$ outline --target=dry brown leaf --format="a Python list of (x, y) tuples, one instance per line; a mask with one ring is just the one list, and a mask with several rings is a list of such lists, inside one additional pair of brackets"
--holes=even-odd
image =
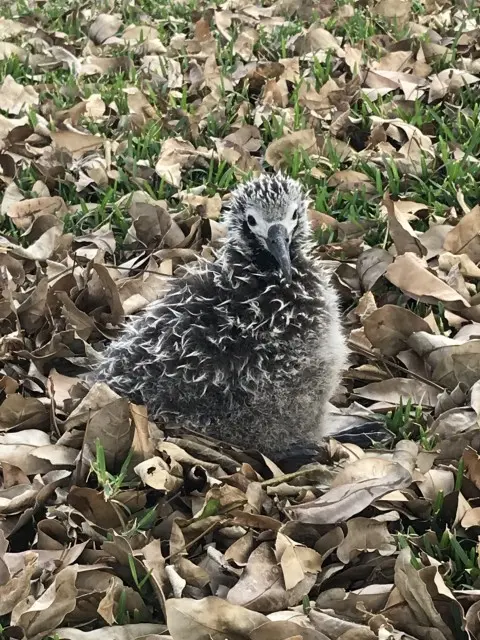
[(95, 327), (93, 319), (85, 313), (78, 309), (65, 291), (57, 291), (56, 295), (63, 305), (62, 310), (62, 314), (67, 322), (67, 328), (74, 328), (78, 336), (87, 341)]
[(135, 614), (135, 618), (144, 622), (149, 621), (150, 615), (140, 594), (132, 588), (124, 585), (121, 579), (114, 575), (111, 579), (104, 596), (99, 603), (97, 610), (98, 614), (110, 625), (116, 624), (116, 617), (123, 609), (131, 615)]
[(132, 443), (132, 449), (133, 453), (132, 460), (133, 464), (137, 464), (146, 460), (154, 456), (155, 450), (155, 445), (151, 437), (149, 427), (153, 425), (149, 421), (146, 407), (137, 405), (130, 403), (129, 409), (134, 428), (134, 433)]
[(253, 629), (268, 622), (268, 618), (259, 613), (231, 603), (219, 598), (211, 596), (200, 600), (194, 600), (189, 598), (169, 599), (166, 604), (167, 620), (168, 629), (174, 640), (183, 640), (187, 637), (191, 640), (225, 640), (226, 635), (231, 640), (244, 640)]
[(373, 8), (373, 13), (388, 19), (393, 20), (400, 26), (404, 25), (409, 21), (411, 10), (411, 0), (380, 0)]
[(22, 85), (16, 82), (11, 75), (7, 75), (0, 86), (0, 101), (2, 105), (2, 109), (8, 113), (14, 115), (19, 115), (20, 113), (28, 111), (32, 107), (39, 105), (39, 95), (31, 85)]
[(283, 578), (282, 570), (278, 567), (275, 555), (269, 543), (263, 542), (251, 554), (243, 573), (238, 583), (228, 591), (227, 599), (230, 603), (243, 606), (254, 611), (269, 613), (298, 604), (310, 590), (316, 579), (316, 573), (306, 573), (302, 580), (294, 581), (296, 585), (287, 591)]
[(103, 495), (95, 490), (90, 488), (73, 486), (70, 490), (68, 496), (68, 503), (90, 523), (106, 530), (114, 529), (122, 524), (117, 512), (111, 502), (105, 500)]
[(480, 486), (480, 457), (472, 448), (467, 448), (463, 455), (463, 459), (467, 473), (467, 476), (475, 485), (478, 489)]
[(88, 152), (97, 149), (103, 145), (103, 139), (97, 136), (69, 130), (67, 131), (57, 131), (50, 134), (55, 147), (60, 150), (65, 150), (69, 152), (73, 158), (78, 159), (85, 155)]
[(275, 621), (270, 621), (253, 630), (248, 637), (251, 640), (328, 640), (330, 639), (323, 633), (303, 624), (298, 624), (293, 620), (277, 620)]
[(422, 332), (418, 332), (409, 338), (409, 344), (428, 364), (432, 372), (432, 380), (450, 389), (455, 389), (458, 383), (462, 383), (470, 387), (480, 378), (480, 365), (478, 359), (480, 351), (480, 340), (473, 339), (468, 341), (454, 340), (450, 339), (445, 336), (437, 336)]
[(296, 50), (297, 54), (304, 55), (310, 53), (318, 54), (320, 52), (334, 51), (336, 54), (343, 52), (336, 38), (328, 31), (322, 27), (312, 25), (305, 35), (305, 36), (298, 39), (296, 43)]
[(75, 584), (77, 573), (77, 566), (70, 566), (60, 571), (56, 576), (53, 582), (46, 590), (34, 603), (24, 600), (17, 604), (12, 613), (12, 623), (22, 629), (26, 636), (32, 640), (41, 640), (60, 624), (64, 620), (65, 616), (75, 608), (77, 591)]
[(388, 193), (384, 196), (383, 203), (387, 212), (389, 227), (389, 232), (398, 254), (403, 254), (409, 252), (421, 257), (426, 255), (427, 251), (422, 245), (413, 228), (412, 228), (403, 209), (393, 201)]
[(333, 481), (331, 489), (318, 499), (291, 508), (292, 513), (303, 522), (319, 524), (340, 522), (361, 511), (378, 497), (390, 492), (389, 485), (393, 489), (406, 486), (411, 482), (418, 453), (418, 446), (413, 442), (404, 440), (397, 443), (393, 456), (393, 461), (375, 457), (366, 457), (359, 459), (355, 459), (344, 467)]
[(335, 172), (329, 179), (327, 183), (330, 186), (335, 187), (340, 191), (350, 192), (357, 190), (363, 190), (367, 194), (375, 193), (376, 190), (370, 178), (364, 174), (360, 172), (349, 169)]
[(117, 398), (113, 402), (109, 402), (94, 412), (90, 413), (84, 437), (82, 453), (82, 458), (87, 471), (94, 455), (97, 438), (102, 443), (105, 453), (106, 469), (112, 473), (118, 473), (131, 447), (133, 436), (133, 431), (130, 419), (129, 404), (127, 398)]
[(87, 631), (71, 628), (57, 628), (53, 634), (64, 640), (138, 640), (142, 639), (157, 640), (170, 640), (171, 636), (165, 635), (166, 627), (165, 625), (149, 623), (139, 623), (135, 624), (118, 625)]
[(438, 256), (438, 263), (441, 270), (448, 274), (453, 268), (458, 266), (460, 273), (467, 278), (480, 278), (480, 269), (471, 259), (468, 255), (464, 254), (457, 255), (447, 252), (445, 252)]
[(395, 567), (395, 584), (402, 597), (407, 603), (413, 617), (411, 622), (412, 632), (416, 626), (438, 630), (442, 634), (439, 639), (453, 640), (454, 636), (436, 608), (433, 598), (435, 593), (442, 599), (446, 597), (454, 601), (454, 597), (444, 583), (436, 567), (431, 567), (432, 571), (426, 572), (425, 570), (419, 571), (412, 566), (411, 559), (411, 551), (408, 547), (400, 551)]
[(434, 406), (439, 392), (437, 388), (421, 381), (407, 378), (390, 378), (392, 379), (372, 383), (355, 390), (355, 393), (361, 397), (380, 402), (384, 402), (395, 405), (407, 402), (410, 398), (414, 404), (428, 406)]
[(452, 471), (441, 469), (431, 469), (426, 473), (424, 475), (425, 480), (419, 483), (419, 488), (424, 497), (434, 502), (440, 491), (445, 496), (453, 492), (455, 484), (455, 479)]
[(157, 117), (156, 109), (151, 105), (146, 96), (146, 95), (137, 88), (133, 87), (130, 87), (124, 90), (127, 95), (127, 102), (130, 113), (135, 117), (134, 121), (135, 126), (140, 128), (143, 127), (146, 122), (151, 119)]
[(53, 469), (53, 465), (47, 459), (43, 459), (34, 455), (39, 451), (45, 447), (50, 445), (50, 439), (48, 434), (37, 430), (32, 429), (24, 431), (5, 433), (0, 438), (0, 462), (9, 464), (20, 469), (27, 475), (34, 475), (40, 473), (47, 473)]
[(312, 84), (302, 84), (299, 89), (298, 100), (300, 105), (310, 110), (319, 116), (323, 118), (329, 117), (338, 103), (338, 95), (340, 92), (340, 88), (334, 80), (331, 78), (324, 83), (318, 92)]
[[(2, 571), (2, 577), (5, 581), (0, 586), (0, 615), (4, 615), (9, 614), (20, 601), (26, 600), (30, 593), (32, 577), (37, 567), (37, 555), (32, 551), (27, 553), (24, 564), (13, 576), (9, 574), (8, 569), (6, 569), (8, 576), (4, 576)], [(0, 532), (0, 539), (3, 535)]]
[(240, 33), (234, 42), (233, 49), (233, 53), (239, 55), (243, 60), (248, 61), (252, 58), (253, 52), (253, 48), (259, 38), (259, 34), (255, 29), (251, 28), (247, 28)]
[(5, 60), (13, 56), (17, 57), (21, 62), (25, 62), (27, 58), (27, 52), (21, 47), (9, 42), (0, 41), (0, 60)]
[(67, 208), (63, 198), (56, 196), (51, 197), (43, 197), (24, 200), (12, 204), (6, 213), (13, 221), (16, 227), (22, 229), (27, 229), (32, 223), (35, 217), (39, 215), (43, 215), (52, 214), (61, 217), (67, 212)]
[(95, 20), (91, 25), (88, 32), (88, 37), (96, 44), (100, 45), (116, 34), (122, 24), (122, 20), (118, 16), (111, 14), (99, 14)]
[(292, 540), (278, 531), (275, 548), (275, 555), (281, 567), (285, 586), (287, 590), (293, 589), (305, 578), (307, 573), (316, 574), (321, 570), (322, 562), (322, 557), (314, 550), (296, 543)]
[(8, 185), (4, 192), (2, 201), (0, 207), (0, 212), (2, 216), (7, 215), (8, 211), (16, 204), (24, 200), (25, 196), (16, 184), (13, 182)]
[(444, 244), (444, 249), (455, 254), (466, 254), (475, 263), (480, 262), (480, 205), (476, 205), (469, 213), (462, 217), (458, 224), (452, 229), (448, 233), (445, 237)]
[(191, 143), (180, 138), (169, 138), (163, 143), (160, 155), (155, 166), (155, 172), (168, 183), (178, 187), (181, 183), (181, 173), (182, 169), (192, 165), (197, 154), (195, 148)]
[(387, 168), (393, 161), (399, 172), (419, 176), (423, 175), (425, 167), (429, 168), (433, 166), (435, 155), (432, 140), (417, 127), (399, 118), (386, 119), (373, 115), (371, 119), (374, 126), (368, 148), (361, 152), (363, 156)]
[(395, 538), (388, 532), (387, 522), (379, 521), (374, 518), (353, 518), (347, 522), (347, 535), (337, 548), (337, 555), (339, 560), (345, 564), (347, 564), (360, 555), (361, 552), (371, 552), (376, 551), (381, 555), (391, 555), (396, 552)]
[(480, 78), (463, 70), (450, 68), (452, 69), (444, 69), (437, 74), (433, 76), (431, 82), (428, 101), (429, 103), (442, 98), (451, 92), (457, 91), (472, 84), (480, 82)]
[(361, 463), (366, 469), (360, 477), (367, 475), (363, 480), (355, 476), (351, 465), (346, 468), (350, 470), (351, 480), (345, 474), (341, 479), (337, 479), (339, 483), (345, 479), (345, 484), (338, 484), (317, 499), (289, 509), (293, 517), (304, 523), (317, 524), (334, 524), (346, 521), (366, 508), (375, 500), (395, 490), (408, 487), (412, 480), (411, 473), (398, 463), (370, 458), (355, 464)]
[(374, 311), (365, 318), (363, 324), (366, 336), (373, 346), (379, 349), (384, 354), (388, 356), (394, 356), (407, 347), (408, 339), (412, 333), (420, 331), (431, 332), (430, 327), (423, 319), (409, 310), (395, 305), (388, 304)]
[(306, 129), (287, 134), (282, 137), (271, 142), (267, 148), (265, 156), (267, 162), (277, 170), (287, 162), (294, 152), (300, 149), (304, 150), (307, 155), (311, 155), (318, 152), (316, 139), (314, 130)]
[[(143, 202), (139, 202), (133, 196), (131, 205), (128, 210), (129, 214), (133, 220), (132, 226), (129, 230), (127, 236), (127, 242), (140, 242), (142, 247), (147, 247), (158, 248), (160, 244), (161, 247), (170, 248), (181, 246), (185, 243), (185, 235), (179, 226), (165, 208), (155, 203)], [(153, 265), (149, 265), (149, 270), (152, 270)]]
[(157, 490), (169, 492), (175, 491), (182, 485), (183, 481), (182, 476), (178, 477), (172, 474), (169, 465), (160, 457), (157, 456), (150, 459), (143, 461), (134, 468), (135, 473), (140, 477), (145, 484)]
[(46, 408), (38, 398), (26, 397), (15, 393), (7, 396), (0, 406), (0, 422), (2, 430), (8, 430), (14, 427), (24, 429), (41, 429), (47, 426), (49, 421), (48, 412)]
[(385, 250), (379, 247), (374, 247), (369, 249), (368, 249), (359, 256), (356, 267), (362, 284), (364, 289), (367, 291), (372, 289), (377, 281), (386, 273), (388, 267), (393, 261), (392, 256)]
[(428, 270), (427, 265), (417, 256), (412, 253), (406, 253), (396, 258), (396, 259), (387, 269), (385, 274), (388, 280), (398, 287), (407, 295), (415, 299), (423, 302), (435, 304), (439, 301), (446, 303), (459, 303), (461, 308), (465, 308), (471, 306), (459, 293), (449, 286)]

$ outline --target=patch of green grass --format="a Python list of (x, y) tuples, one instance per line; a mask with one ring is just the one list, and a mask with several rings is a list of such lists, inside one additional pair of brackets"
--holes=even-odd
[[(319, 165), (326, 174), (325, 179), (312, 178), (313, 161), (300, 151), (292, 154), (285, 172), (302, 180), (311, 191), (317, 209), (327, 212), (341, 220), (376, 220), (379, 224), (366, 235), (369, 244), (384, 242), (386, 224), (379, 216), (378, 204), (386, 189), (395, 197), (399, 196), (428, 204), (434, 214), (443, 214), (457, 204), (457, 192), (461, 191), (468, 205), (473, 206), (478, 198), (479, 166), (467, 156), (477, 157), (480, 152), (479, 108), (475, 86), (465, 88), (448, 100), (429, 105), (425, 99), (419, 100), (407, 112), (395, 104), (395, 91), (373, 102), (363, 95), (352, 104), (352, 117), (361, 119), (355, 125), (366, 140), (371, 127), (371, 116), (390, 117), (394, 114), (436, 138), (437, 161), (433, 170), (427, 169), (419, 176), (401, 175), (393, 162), (383, 169), (361, 160), (353, 164), (343, 161), (328, 140)], [(141, 59), (140, 55), (127, 47), (113, 47), (108, 55), (127, 55), (133, 60), (131, 70), (77, 79), (68, 69), (56, 69), (43, 72), (40, 102), (51, 101), (55, 109), (66, 109), (98, 92), (107, 106), (114, 102), (117, 110), (103, 122), (96, 123), (83, 116), (78, 123), (90, 132), (127, 141), (127, 148), (117, 160), (118, 180), (107, 189), (90, 187), (78, 193), (72, 183), (58, 181), (52, 193), (62, 195), (68, 204), (96, 204), (96, 208), (83, 207), (79, 213), (66, 217), (66, 230), (83, 233), (111, 219), (119, 240), (130, 224), (116, 206), (118, 198), (139, 188), (131, 169), (137, 160), (146, 160), (152, 168), (160, 152), (163, 140), (177, 134), (189, 140), (190, 131), (189, 119), (195, 116), (199, 96), (190, 94), (187, 85), (172, 93), (165, 84), (145, 81), (136, 71)], [(203, 16), (210, 20), (212, 33), (217, 41), (216, 57), (222, 76), (227, 77), (243, 62), (233, 51), (234, 36), (244, 29), (242, 22), (233, 22), (232, 40), (227, 43), (216, 27), (212, 15), (203, 13), (212, 3), (141, 0), (133, 5), (125, 3), (117, 8), (125, 24), (140, 24), (146, 17), (156, 22), (160, 39), (167, 45), (173, 35), (181, 33), (193, 38), (195, 21)], [(339, 21), (334, 15), (321, 24), (344, 44), (356, 45), (362, 43), (365, 53), (375, 58), (381, 53), (375, 37), (388, 35), (393, 41), (406, 37), (406, 29), (373, 14), (370, 7), (356, 7), (352, 17)], [(48, 0), (36, 14), (46, 27), (64, 32), (74, 51), (79, 55), (87, 39), (88, 21), (84, 19), (81, 5), (61, 0)], [(207, 116), (206, 124), (194, 144), (214, 148), (213, 138), (221, 138), (230, 133), (242, 104), (257, 105), (246, 80), (232, 92), (223, 94), (221, 110)], [(292, 38), (309, 25), (293, 16), (285, 24), (270, 30), (259, 28), (254, 54), (264, 61), (273, 61), (293, 55)], [(207, 167), (194, 167), (183, 174), (183, 188), (189, 188), (203, 184), (208, 195), (231, 188), (241, 177), (225, 162), (212, 160)], [(117, 126), (129, 112), (125, 87), (140, 87), (162, 116), (162, 120), (148, 123), (141, 132), (128, 133)], [(333, 172), (349, 167), (362, 171), (372, 179), (376, 189), (373, 195), (361, 191), (341, 192), (328, 186), (328, 178)], [(329, 78), (339, 76), (343, 71), (333, 53), (327, 53), (325, 60), (301, 61), (301, 71), (312, 73), (318, 91)], [(32, 73), (26, 64), (13, 57), (0, 62), (0, 75), (10, 74), (21, 84), (32, 84)], [(270, 142), (282, 136), (286, 123), (285, 116), (274, 116), (261, 124), (262, 154)], [(308, 111), (300, 105), (298, 97), (302, 79), (289, 94), (289, 107), (293, 107), (293, 130), (300, 130), (310, 125)], [(167, 199), (173, 206), (175, 189), (154, 176), (143, 188), (154, 197)], [(20, 170), (18, 184), (27, 193), (39, 176), (34, 168)], [(15, 6), (15, 10), (2, 9), (3, 15), (31, 15), (31, 10), (23, 0)], [(186, 50), (177, 57), (183, 72), (187, 71), (190, 60)], [(461, 160), (454, 158), (454, 145), (463, 148), (466, 158)], [(424, 12), (424, 4), (415, 0), (412, 9), (417, 16)], [(470, 18), (478, 14), (478, 8), (472, 3), (467, 7)], [(453, 59), (459, 56), (455, 41), (451, 50)], [(446, 60), (436, 62), (435, 69), (445, 68)], [(335, 7), (350, 4), (350, 0), (339, 0)], [(14, 233), (10, 220), (2, 225)], [(177, 123), (172, 127), (165, 125), (170, 119)], [(98, 9), (108, 11), (107, 5), (100, 4)], [(251, 116), (247, 114), (244, 122), (251, 123)]]
[(293, 55), (293, 50), (289, 45), (289, 40), (295, 35), (302, 31), (302, 24), (299, 22), (293, 22), (275, 28), (270, 31), (263, 29), (259, 29), (259, 38), (253, 49), (255, 55), (261, 59), (275, 62), (280, 58), (287, 58)]
[[(412, 552), (412, 565), (419, 570), (423, 566), (418, 553), (424, 551), (432, 558), (442, 563), (448, 569), (443, 577), (448, 587), (452, 589), (477, 589), (480, 584), (480, 574), (478, 550), (476, 541), (462, 536), (459, 532), (453, 531), (446, 527), (440, 529), (434, 525), (434, 529), (420, 535), (410, 526), (407, 532), (397, 536), (399, 548), (409, 547)], [(438, 516), (438, 508), (434, 519)]]
[(424, 449), (429, 451), (435, 449), (437, 442), (435, 436), (429, 433), (428, 426), (424, 413), (424, 408), (420, 405), (414, 406), (412, 400), (409, 398), (406, 403), (401, 399), (399, 405), (393, 410), (387, 413), (383, 418), (386, 427), (395, 437), (395, 443), (401, 440), (416, 440)]
[(92, 471), (96, 474), (97, 481), (103, 492), (105, 500), (111, 500), (124, 488), (130, 487), (130, 483), (126, 482), (133, 453), (131, 450), (123, 463), (120, 472), (115, 475), (109, 472), (106, 465), (105, 450), (101, 442), (97, 438), (96, 445), (96, 459), (92, 464)]

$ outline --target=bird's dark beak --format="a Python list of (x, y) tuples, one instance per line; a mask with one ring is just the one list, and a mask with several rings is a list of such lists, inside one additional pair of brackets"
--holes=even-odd
[(270, 253), (274, 256), (277, 261), (284, 276), (289, 284), (292, 280), (291, 263), (289, 248), (288, 235), (286, 228), (281, 224), (274, 224), (269, 227), (266, 243)]

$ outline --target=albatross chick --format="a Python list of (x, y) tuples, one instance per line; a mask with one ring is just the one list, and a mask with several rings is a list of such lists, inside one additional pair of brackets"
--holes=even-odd
[(227, 240), (216, 263), (199, 263), (183, 277), (175, 281), (167, 294), (127, 325), (122, 335), (107, 348), (96, 371), (96, 379), (106, 382), (112, 389), (136, 403), (146, 405), (153, 419), (185, 424), (194, 430), (244, 448), (254, 448), (274, 458), (286, 458), (292, 453), (318, 444), (327, 429), (327, 405), (338, 384), (346, 362), (347, 352), (342, 332), (337, 297), (327, 275), (309, 254), (310, 230), (307, 217), (307, 201), (299, 183), (287, 177), (263, 175), (240, 186), (233, 193), (226, 216)]

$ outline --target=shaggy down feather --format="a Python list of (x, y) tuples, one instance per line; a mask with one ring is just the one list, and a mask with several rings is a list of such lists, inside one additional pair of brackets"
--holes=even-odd
[[(234, 192), (226, 215), (227, 239), (217, 262), (199, 264), (174, 283), (166, 295), (127, 325), (122, 335), (107, 348), (94, 376), (134, 402), (146, 405), (153, 419), (184, 424), (200, 432), (246, 449), (255, 448), (272, 457), (286, 457), (291, 451), (318, 443), (326, 431), (326, 407), (339, 382), (347, 357), (338, 308), (337, 296), (326, 275), (309, 255), (308, 237), (307, 202), (299, 184), (294, 180), (278, 175), (273, 177), (263, 176), (242, 185)], [(291, 284), (285, 277), (254, 226), (249, 226), (252, 213), (262, 225), (280, 223), (290, 227)]]

